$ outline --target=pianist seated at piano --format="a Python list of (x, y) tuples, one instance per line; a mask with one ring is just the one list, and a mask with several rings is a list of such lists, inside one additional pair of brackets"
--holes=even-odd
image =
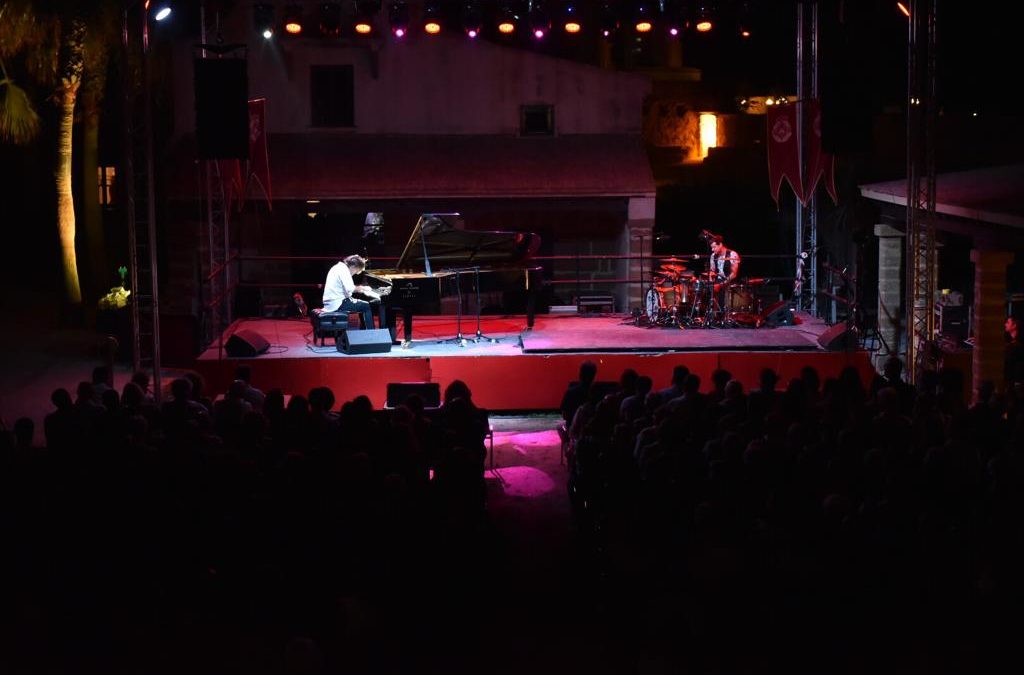
[(333, 266), (328, 273), (324, 286), (323, 299), (323, 312), (361, 312), (364, 329), (374, 329), (373, 312), (370, 302), (366, 300), (355, 297), (356, 293), (365, 297), (379, 299), (379, 295), (369, 286), (356, 285), (353, 278), (365, 270), (367, 260), (359, 255), (350, 255)]

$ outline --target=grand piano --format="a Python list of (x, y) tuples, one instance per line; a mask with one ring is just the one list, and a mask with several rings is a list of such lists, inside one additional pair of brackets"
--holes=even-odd
[(424, 214), (420, 216), (402, 252), (395, 269), (368, 269), (356, 277), (356, 283), (373, 288), (380, 301), (394, 341), (396, 337), (395, 320), (398, 313), (403, 316), (402, 346), (411, 345), (414, 314), (445, 314), (441, 307), (456, 307), (455, 311), (461, 311), (464, 322), (475, 321), (477, 310), (476, 297), (501, 293), (504, 298), (525, 298), (528, 329), (534, 327), (535, 293), (541, 284), (541, 267), (525, 264), (540, 246), (540, 237), (533, 233), (490, 231), (468, 231), (462, 228), (460, 214)]

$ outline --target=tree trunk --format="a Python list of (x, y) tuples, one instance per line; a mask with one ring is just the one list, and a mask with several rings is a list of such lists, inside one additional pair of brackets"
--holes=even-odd
[(68, 25), (62, 25), (62, 43), (60, 59), (60, 82), (57, 98), (60, 118), (55, 175), (57, 198), (57, 221), (62, 257), (62, 264), (66, 299), (73, 305), (81, 305), (82, 300), (75, 247), (76, 225), (72, 187), (72, 158), (74, 113), (84, 65), (85, 25), (80, 18), (71, 18)]
[(98, 191), (99, 186), (98, 179), (99, 105), (95, 91), (87, 86), (80, 95), (82, 113), (81, 126), (82, 135), (81, 152), (81, 207), (79, 211), (82, 217), (87, 248), (86, 281), (86, 297), (101, 296), (111, 287), (116, 285), (116, 276), (107, 267), (103, 218)]

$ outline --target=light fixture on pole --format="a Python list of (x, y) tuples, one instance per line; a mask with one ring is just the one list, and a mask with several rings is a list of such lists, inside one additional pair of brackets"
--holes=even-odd
[(551, 24), (550, 19), (539, 1), (534, 1), (530, 9), (529, 16), (530, 31), (535, 39), (540, 40), (544, 38), (550, 30)]
[(463, 5), (462, 16), (463, 30), (469, 38), (474, 39), (478, 37), (482, 31), (483, 19), (482, 12), (478, 2), (469, 1)]
[(273, 5), (262, 3), (258, 3), (253, 6), (253, 20), (255, 29), (263, 38), (268, 40), (273, 37), (275, 24), (274, 19), (274, 9)]
[(409, 27), (409, 11), (407, 3), (403, 1), (397, 1), (391, 3), (389, 7), (389, 22), (392, 33), (396, 38), (402, 38), (408, 33)]
[(289, 35), (296, 36), (301, 34), (304, 27), (302, 13), (303, 13), (302, 6), (298, 4), (291, 4), (285, 9), (284, 22), (284, 30)]
[(501, 8), (497, 25), (499, 33), (506, 36), (514, 34), (516, 30), (516, 26), (518, 18), (509, 5), (505, 4)]
[(707, 2), (703, 1), (698, 6), (696, 16), (695, 27), (698, 32), (705, 33), (710, 32), (713, 28), (713, 13)]
[(637, 33), (648, 33), (653, 29), (654, 19), (652, 7), (647, 3), (638, 3), (634, 11), (634, 26)]
[(582, 25), (581, 18), (578, 6), (572, 2), (567, 2), (563, 10), (563, 17), (564, 15), (563, 25), (565, 32), (571, 34), (578, 34), (582, 29)]
[(441, 11), (440, 3), (435, 0), (430, 0), (424, 3), (424, 31), (431, 36), (440, 34), (442, 30)]
[(375, 24), (376, 16), (381, 12), (382, 6), (380, 0), (358, 0), (355, 4), (355, 17), (353, 28), (356, 34), (362, 36), (371, 36), (375, 31)]

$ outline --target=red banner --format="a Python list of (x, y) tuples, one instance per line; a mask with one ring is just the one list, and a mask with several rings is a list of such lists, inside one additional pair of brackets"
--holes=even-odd
[(815, 99), (810, 99), (805, 102), (804, 114), (806, 149), (807, 182), (804, 189), (804, 197), (802, 201), (806, 204), (814, 194), (819, 181), (823, 179), (826, 190), (835, 204), (839, 204), (835, 185), (834, 166), (834, 155), (823, 151), (821, 131), (821, 106), (819, 101)]
[(794, 105), (776, 105), (769, 108), (767, 116), (768, 148), (767, 153), (771, 194), (778, 207), (780, 190), (783, 178), (787, 180), (797, 197), (803, 202), (800, 157), (799, 136), (796, 123), (796, 109)]
[(263, 193), (267, 201), (268, 208), (272, 208), (271, 199), (272, 199), (271, 180), (267, 143), (265, 107), (266, 99), (261, 98), (248, 101), (249, 123), (249, 180), (255, 182)]

